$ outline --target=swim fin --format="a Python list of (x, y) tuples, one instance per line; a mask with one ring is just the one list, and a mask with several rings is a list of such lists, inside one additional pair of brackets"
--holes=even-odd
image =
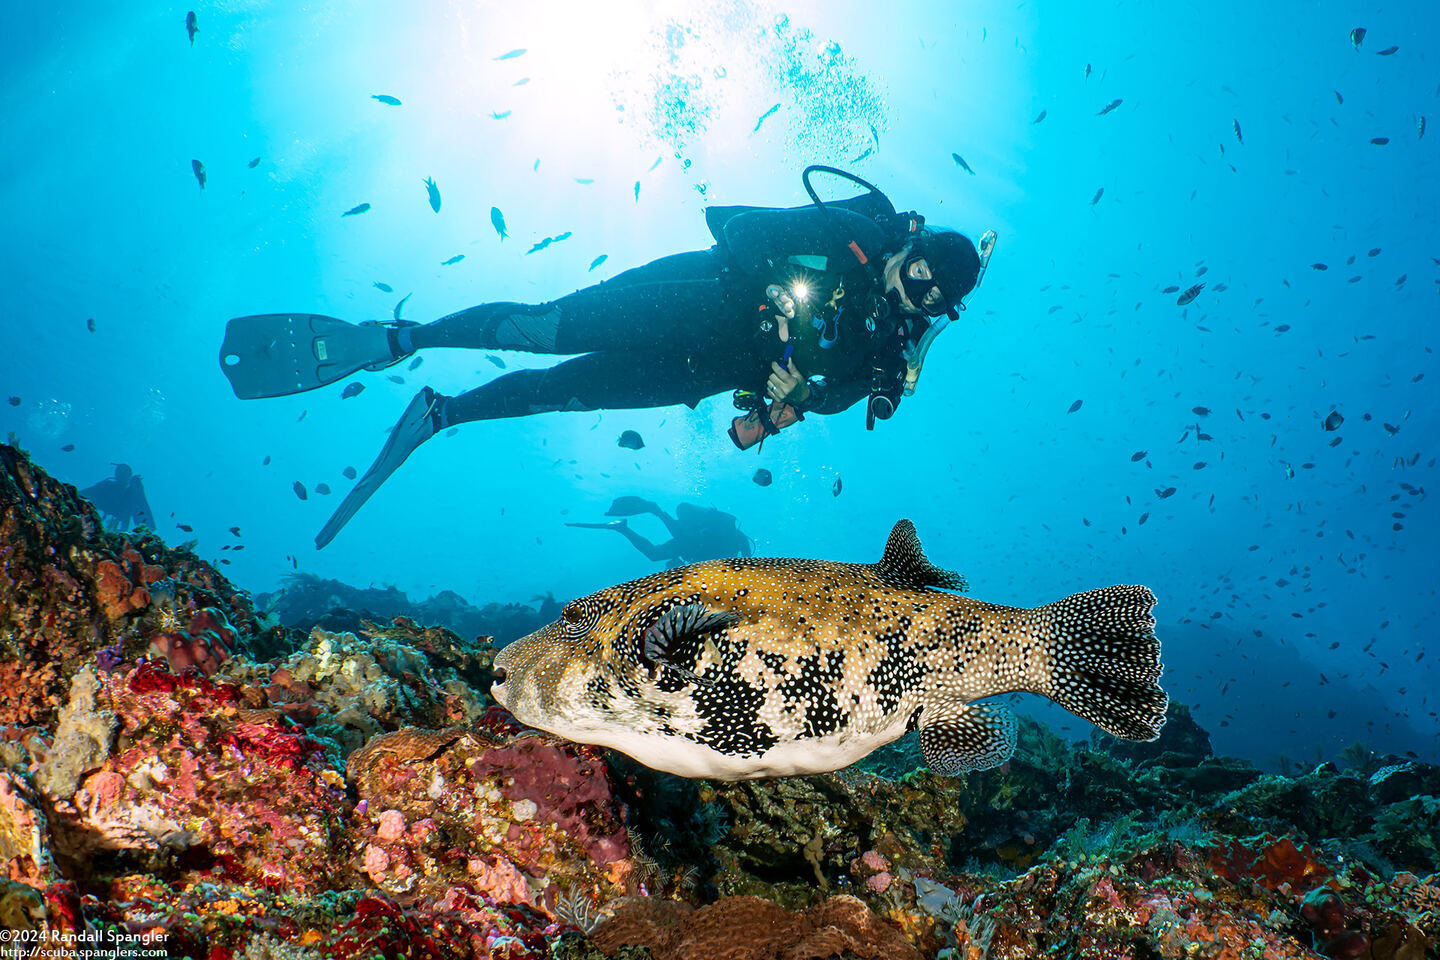
[(346, 497), (315, 538), (317, 551), (328, 545), (358, 511), (414, 450), (437, 432), (436, 411), (442, 398), (430, 387), (424, 387), (412, 400), (392, 430), (379, 456)]
[(570, 527), (592, 529), (622, 529), (628, 527), (628, 522), (625, 518), (606, 522), (567, 522), (565, 525)]
[(656, 513), (659, 509), (658, 504), (633, 495), (626, 495), (615, 498), (610, 507), (606, 512), (606, 516), (613, 516), (626, 517), (649, 513)]
[(379, 370), (399, 361), (408, 354), (398, 354), (391, 334), (400, 326), (419, 325), (409, 321), (368, 322), (357, 325), (326, 316), (306, 314), (270, 314), (234, 318), (228, 322), (220, 353), (220, 364), (237, 398), (250, 399), (291, 395), (329, 385), (361, 369)]

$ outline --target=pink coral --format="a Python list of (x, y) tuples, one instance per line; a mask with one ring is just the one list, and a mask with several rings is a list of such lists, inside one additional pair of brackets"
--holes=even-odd
[(396, 840), (404, 835), (406, 826), (404, 815), (398, 810), (390, 809), (381, 813), (377, 834), (381, 839), (390, 840)]

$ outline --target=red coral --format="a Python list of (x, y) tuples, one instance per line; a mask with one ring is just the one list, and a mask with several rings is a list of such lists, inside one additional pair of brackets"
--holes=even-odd
[(1333, 871), (1319, 860), (1313, 848), (1306, 844), (1297, 847), (1289, 837), (1277, 838), (1268, 835), (1234, 840), (1210, 849), (1210, 864), (1215, 871), (1233, 882), (1252, 880), (1272, 892), (1287, 884), (1297, 892), (1305, 892), (1325, 883), (1333, 877)]

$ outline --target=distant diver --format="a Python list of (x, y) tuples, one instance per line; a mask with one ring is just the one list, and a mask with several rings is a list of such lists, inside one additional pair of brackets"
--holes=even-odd
[[(607, 522), (569, 522), (567, 526), (580, 528), (612, 530), (621, 535), (650, 560), (666, 563), (667, 568), (724, 557), (752, 556), (752, 541), (739, 529), (737, 518), (729, 513), (684, 502), (677, 504), (674, 518), (653, 502), (636, 496), (622, 496), (614, 500), (605, 515), (620, 518)], [(658, 545), (630, 528), (626, 518), (645, 514), (653, 515), (663, 523), (671, 539)]]
[(80, 495), (96, 506), (105, 518), (107, 529), (125, 531), (142, 527), (155, 530), (155, 520), (146, 497), (141, 477), (127, 464), (117, 463), (114, 470), (114, 475), (80, 491)]
[[(551, 412), (695, 405), (705, 398), (729, 390), (743, 415), (735, 418), (728, 434), (744, 450), (811, 413), (834, 415), (866, 397), (867, 428), (892, 416), (902, 396), (913, 393), (933, 339), (956, 319), (985, 272), (996, 238), (990, 230), (977, 246), (960, 233), (928, 227), (916, 211), (898, 213), (887, 197), (867, 181), (831, 167), (811, 166), (801, 179), (813, 203), (799, 208), (711, 207), (704, 213), (715, 244), (709, 249), (667, 256), (554, 301), (538, 304), (487, 302), (424, 325), (402, 320), (353, 324), (324, 316), (288, 313), (230, 319), (219, 358), (237, 398), (248, 399), (289, 395), (329, 385), (362, 369), (381, 370), (427, 347), (455, 347), (577, 356), (544, 369), (516, 370), (454, 398), (425, 387), (412, 399), (375, 461), (315, 538), (322, 549), (421, 443), (454, 424)], [(869, 191), (845, 200), (822, 202), (809, 179), (815, 171), (837, 175)]]

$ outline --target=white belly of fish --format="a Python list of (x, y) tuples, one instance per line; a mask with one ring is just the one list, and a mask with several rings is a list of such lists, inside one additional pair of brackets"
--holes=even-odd
[(737, 780), (822, 773), (846, 767), (903, 735), (907, 725), (903, 714), (885, 729), (870, 734), (858, 734), (842, 731), (819, 738), (786, 741), (775, 745), (759, 756), (740, 756), (724, 753), (682, 737), (640, 733), (612, 727), (600, 729), (553, 729), (555, 733), (577, 741), (605, 746), (625, 753), (651, 768), (690, 778)]

